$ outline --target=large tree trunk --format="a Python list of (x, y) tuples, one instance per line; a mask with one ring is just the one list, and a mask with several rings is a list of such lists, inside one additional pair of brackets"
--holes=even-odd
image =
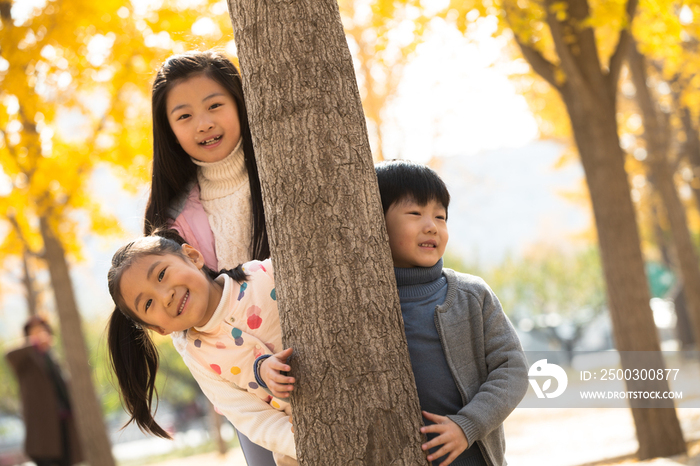
[(40, 230), (44, 244), (45, 259), (48, 265), (51, 282), (60, 323), (61, 338), (71, 377), (70, 389), (73, 402), (72, 407), (85, 459), (90, 466), (114, 466), (114, 462), (101, 408), (95, 393), (87, 351), (82, 331), (81, 319), (77, 307), (64, 249), (54, 233), (46, 217), (40, 217)]
[(651, 173), (649, 178), (661, 197), (670, 227), (675, 249), (675, 262), (678, 266), (679, 278), (682, 282), (689, 316), (692, 324), (695, 341), (700, 341), (700, 265), (689, 231), (685, 208), (680, 199), (673, 177), (674, 173), (667, 156), (670, 149), (670, 140), (669, 117), (658, 110), (647, 86), (647, 76), (645, 59), (632, 44), (629, 55), (629, 65), (636, 90), (636, 98), (642, 113), (648, 155), (645, 162)]
[(421, 448), (421, 415), (404, 334), (394, 274), (360, 99), (336, 0), (318, 0), (302, 2), (261, 2), (253, 0), (229, 0), (229, 4), (241, 65), (246, 101), (263, 190), (263, 194), (285, 343), (295, 349), (292, 365), (297, 384), (292, 400), (298, 458), (302, 465), (404, 465), (427, 464)]
[[(591, 197), (598, 235), (616, 347), (620, 351), (660, 351), (658, 336), (650, 307), (650, 295), (646, 278), (634, 210), (630, 195), (630, 189), (624, 165), (624, 155), (619, 145), (614, 107), (610, 102), (581, 102), (577, 93), (569, 92), (565, 98)], [(669, 408), (652, 409), (632, 407), (639, 445), (638, 456), (642, 459), (676, 454), (685, 451), (685, 445), (673, 403), (669, 403)], [(668, 391), (667, 381), (660, 381), (654, 390)], [(632, 380), (627, 383), (628, 390), (639, 390)], [(664, 367), (660, 361), (658, 367)]]
[[(545, 4), (548, 23), (560, 63), (556, 66), (544, 58), (541, 53), (517, 36), (523, 54), (535, 71), (559, 91), (566, 106), (586, 178), (594, 212), (616, 348), (621, 352), (640, 351), (656, 351), (658, 367), (663, 367), (658, 337), (650, 306), (650, 295), (646, 278), (635, 214), (624, 164), (624, 154), (619, 144), (616, 117), (616, 101), (618, 79), (622, 62), (628, 51), (631, 38), (627, 31), (621, 31), (618, 45), (605, 72), (601, 68), (593, 29), (581, 26), (590, 15), (588, 0), (565, 0), (566, 17), (558, 17), (553, 6), (554, 0), (547, 0)], [(676, 454), (687, 451), (673, 403), (668, 403), (669, 408), (647, 409), (631, 405), (639, 446), (638, 456), (642, 459)], [(628, 0), (626, 11), (629, 17), (633, 18), (637, 0)], [(622, 353), (622, 366), (629, 369), (633, 363)], [(654, 390), (668, 390), (667, 381), (660, 381)], [(627, 390), (636, 390), (640, 388), (634, 381), (628, 381)], [(557, 74), (561, 70), (565, 77), (564, 83)]]

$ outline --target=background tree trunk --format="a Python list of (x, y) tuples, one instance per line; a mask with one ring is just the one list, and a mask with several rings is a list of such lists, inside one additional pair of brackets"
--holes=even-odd
[(29, 261), (29, 253), (25, 247), (22, 256), (22, 261), (23, 271), (22, 282), (25, 289), (28, 313), (29, 317), (37, 315), (38, 310), (37, 299), (37, 294), (33, 275), (30, 268)]
[[(680, 343), (680, 349), (683, 351), (691, 351), (695, 342), (693, 334), (693, 328), (688, 313), (682, 281), (677, 280), (672, 289), (667, 292), (666, 296), (673, 300), (675, 312), (677, 317), (675, 328), (676, 337)], [(667, 233), (661, 225), (660, 214), (655, 202), (652, 201), (651, 210), (655, 241), (660, 253), (662, 262), (667, 269), (672, 270), (677, 274), (677, 266), (675, 260), (671, 258), (671, 248)], [(654, 191), (653, 196), (657, 197)]]
[(697, 126), (697, 122), (693, 122), (690, 110), (685, 106), (681, 111), (681, 118), (686, 135), (686, 141), (684, 149), (685, 154), (693, 170), (693, 177), (690, 184), (695, 197), (696, 207), (700, 212), (700, 135)]
[[(630, 189), (624, 166), (624, 156), (618, 142), (614, 112), (607, 112), (607, 118), (593, 108), (605, 108), (605, 102), (591, 102), (591, 108), (585, 111), (570, 111), (575, 136), (591, 197), (599, 240), (616, 347), (620, 351), (660, 351), (658, 336), (650, 307), (650, 297), (640, 245), (635, 214), (630, 195)], [(639, 459), (673, 455), (687, 450), (672, 402), (667, 408), (652, 409), (631, 407), (639, 444)], [(572, 95), (565, 99), (567, 105), (579, 110), (585, 106)], [(655, 390), (669, 391), (667, 381), (660, 381)], [(626, 383), (629, 390), (639, 390), (632, 380)], [(630, 367), (623, 360), (623, 367)], [(665, 367), (660, 361), (658, 367)]]
[(217, 450), (220, 455), (226, 454), (228, 448), (221, 434), (221, 429), (223, 422), (222, 417), (216, 410), (213, 404), (207, 401), (208, 409), (208, 416), (210, 432), (217, 447)]
[[(545, 59), (540, 52), (516, 36), (523, 54), (535, 71), (559, 91), (567, 109), (590, 194), (598, 236), (616, 347), (620, 351), (657, 351), (659, 368), (663, 366), (658, 337), (650, 306), (650, 295), (645, 273), (636, 219), (624, 164), (624, 154), (619, 144), (616, 116), (616, 100), (619, 72), (630, 45), (631, 37), (627, 31), (621, 31), (617, 48), (611, 57), (606, 72), (602, 70), (593, 29), (581, 26), (590, 15), (588, 0), (567, 0), (563, 2), (566, 15), (557, 16), (554, 0), (546, 0), (547, 22), (550, 29), (560, 64), (555, 65)], [(687, 451), (673, 403), (668, 403), (668, 408), (648, 409), (631, 406), (639, 444), (638, 455), (640, 459), (671, 455)], [(626, 12), (633, 19), (637, 0), (628, 0)], [(662, 380), (654, 390), (668, 390), (668, 383)], [(622, 366), (628, 369), (632, 363), (622, 355)], [(630, 391), (640, 388), (631, 380), (627, 385)], [(564, 80), (556, 74), (563, 71)]]
[(64, 249), (52, 230), (47, 218), (43, 215), (40, 219), (40, 231), (44, 244), (44, 257), (47, 263), (59, 318), (61, 338), (70, 373), (70, 387), (72, 402), (72, 409), (85, 459), (90, 466), (114, 466), (114, 462), (101, 408), (95, 393), (88, 356), (82, 331), (81, 320), (76, 303)]
[(262, 2), (251, 0), (229, 0), (229, 6), (241, 65), (246, 101), (262, 185), (285, 344), (294, 347), (292, 366), (297, 383), (292, 399), (298, 459), (302, 465), (338, 464), (359, 465), (404, 465), (427, 464), (421, 446), (421, 415), (404, 334), (392, 263), (361, 104), (336, 0), (318, 0), (302, 2)]
[(700, 341), (700, 266), (688, 225), (686, 212), (678, 194), (673, 177), (674, 174), (667, 157), (670, 147), (669, 116), (658, 110), (647, 86), (647, 76), (645, 59), (632, 43), (629, 54), (629, 65), (633, 82), (636, 88), (636, 99), (641, 110), (647, 145), (647, 158), (645, 162), (651, 173), (649, 178), (662, 200), (671, 231), (675, 253), (675, 261), (678, 265), (678, 279), (682, 280), (688, 313), (692, 324), (695, 341)]

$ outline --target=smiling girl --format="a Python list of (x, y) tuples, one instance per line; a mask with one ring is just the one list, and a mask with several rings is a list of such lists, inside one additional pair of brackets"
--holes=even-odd
[[(157, 229), (172, 228), (202, 255), (210, 270), (230, 269), (243, 262), (266, 259), (270, 256), (260, 185), (239, 72), (231, 61), (216, 51), (198, 52), (194, 51), (169, 57), (158, 71), (152, 87), (153, 159), (151, 190), (145, 214), (144, 229), (147, 236)], [(238, 433), (249, 466), (274, 466), (271, 455)], [(184, 332), (173, 332), (171, 336), (177, 348), (182, 347)]]
[(240, 76), (232, 62), (217, 51), (185, 53), (168, 58), (157, 73), (152, 92), (153, 136), (153, 162), (151, 190), (145, 214), (144, 230), (147, 235), (160, 228), (173, 228), (190, 244), (201, 251), (210, 269), (230, 268), (252, 259), (263, 260), (270, 256), (260, 186)]
[(234, 269), (215, 273), (206, 266), (202, 254), (169, 231), (157, 232), (167, 237), (155, 236), (143, 237), (122, 247), (114, 254), (108, 276), (108, 286), (116, 307), (110, 319), (108, 334), (109, 352), (127, 412), (142, 430), (166, 438), (171, 437), (154, 420), (151, 410), (159, 355), (148, 330), (164, 335), (178, 333), (183, 337), (174, 340), (175, 346), (204, 393), (218, 410), (255, 442), (274, 452), (277, 466), (297, 465), (289, 405), (284, 399), (273, 397), (256, 374), (258, 361), (265, 365), (264, 356), (282, 348), (281, 333), (271, 261), (250, 261)]

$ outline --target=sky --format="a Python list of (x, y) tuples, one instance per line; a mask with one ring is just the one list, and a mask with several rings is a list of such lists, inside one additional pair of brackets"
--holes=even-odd
[(416, 58), (406, 67), (396, 100), (389, 111), (384, 154), (386, 158), (402, 158), (425, 163), (438, 156), (435, 167), (446, 182), (453, 198), (448, 225), (451, 237), (447, 252), (463, 258), (466, 262), (489, 266), (497, 265), (507, 254), (518, 255), (534, 244), (544, 242), (566, 248), (576, 234), (587, 228), (590, 222), (590, 213), (566, 200), (561, 193), (577, 189), (584, 176), (580, 163), (571, 163), (555, 168), (564, 148), (557, 143), (540, 141), (536, 122), (523, 97), (518, 95), (508, 77), (508, 73), (523, 72), (524, 63), (511, 60), (504, 49), (506, 39), (490, 37), (496, 27), (496, 20), (486, 18), (468, 39), (441, 21), (433, 21), (429, 39), (417, 49)]
[[(432, 31), (425, 43), (418, 47), (414, 60), (407, 66), (397, 96), (389, 110), (385, 135), (385, 157), (409, 159), (424, 163), (437, 156), (442, 161), (437, 168), (444, 176), (454, 200), (450, 213), (451, 241), (447, 251), (487, 265), (496, 263), (508, 253), (517, 254), (530, 244), (541, 240), (566, 242), (570, 234), (586, 227), (587, 213), (563, 200), (559, 192), (580, 182), (583, 175), (577, 163), (558, 170), (552, 169), (562, 150), (557, 144), (537, 142), (537, 126), (523, 98), (516, 93), (507, 76), (509, 72), (522, 71), (521, 65), (503, 56), (504, 39), (489, 38), (496, 24), (486, 19), (468, 40), (438, 21), (433, 23)], [(123, 234), (119, 238), (105, 239), (86, 236), (86, 260), (72, 267), (81, 312), (86, 319), (105, 318), (111, 309), (105, 278), (113, 251), (127, 240), (139, 234), (147, 196), (147, 186), (133, 196), (122, 191), (119, 182), (104, 168), (93, 175), (94, 192), (120, 219)], [(26, 315), (22, 295), (6, 290), (0, 312), (0, 338), (16, 336)]]
[(385, 153), (385, 158), (403, 158), (425, 163), (433, 156), (463, 156), (500, 148), (521, 147), (538, 138), (537, 125), (523, 97), (517, 94), (506, 74), (521, 70), (523, 65), (504, 56), (505, 38), (490, 38), (496, 26), (495, 18), (480, 20), (480, 27), (467, 39), (451, 27), (438, 20), (431, 21), (432, 31), (427, 41), (417, 48), (416, 56), (405, 70), (396, 101), (389, 111)]

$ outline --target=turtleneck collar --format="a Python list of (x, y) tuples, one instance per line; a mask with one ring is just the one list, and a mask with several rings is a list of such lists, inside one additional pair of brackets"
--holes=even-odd
[(205, 200), (211, 200), (227, 196), (236, 191), (243, 184), (247, 184), (248, 180), (248, 176), (247, 169), (245, 165), (245, 156), (243, 148), (243, 138), (241, 137), (237, 145), (231, 153), (223, 159), (216, 162), (204, 162), (191, 158), (192, 161), (199, 167), (197, 175), (198, 181), (200, 188), (200, 199)]
[(394, 268), (397, 284), (399, 286), (415, 285), (424, 284), (428, 284), (438, 279), (442, 276), (443, 261), (442, 257), (434, 266), (430, 267)]
[(443, 262), (442, 257), (433, 267), (394, 268), (400, 298), (418, 298), (434, 294), (439, 289), (444, 286), (445, 280), (442, 274)]

